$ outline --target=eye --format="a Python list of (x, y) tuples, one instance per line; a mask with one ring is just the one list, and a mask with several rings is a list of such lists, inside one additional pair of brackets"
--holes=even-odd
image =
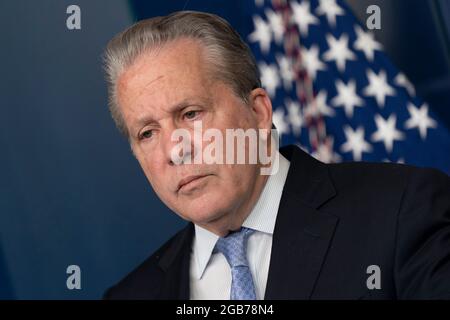
[(139, 138), (142, 140), (143, 139), (147, 139), (151, 138), (153, 134), (153, 130), (146, 130), (142, 132)]
[(195, 118), (198, 114), (199, 113), (201, 112), (199, 111), (191, 110), (193, 111), (189, 111), (185, 113), (184, 114), (183, 116), (190, 120)]

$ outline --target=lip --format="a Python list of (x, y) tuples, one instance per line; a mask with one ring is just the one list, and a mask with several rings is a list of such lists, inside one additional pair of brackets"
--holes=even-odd
[(206, 175), (196, 175), (188, 176), (184, 178), (179, 182), (177, 190), (178, 191), (184, 186), (190, 183), (191, 182), (203, 177), (209, 176), (208, 174)]

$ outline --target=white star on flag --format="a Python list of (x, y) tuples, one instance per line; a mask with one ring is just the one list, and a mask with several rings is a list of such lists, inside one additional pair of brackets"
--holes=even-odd
[(283, 107), (279, 107), (273, 112), (272, 116), (272, 120), (277, 129), (279, 136), (289, 133), (289, 128), (286, 120), (285, 119), (285, 113)]
[(279, 44), (282, 42), (284, 33), (284, 23), (282, 17), (279, 13), (275, 13), (272, 9), (267, 9), (266, 8), (265, 13), (269, 21), (269, 25), (273, 33), (276, 43)]
[(391, 163), (404, 164), (405, 162), (404, 158), (400, 158), (396, 161), (392, 161), (388, 159), (383, 159), (382, 161), (386, 163)]
[(418, 129), (422, 140), (425, 140), (427, 135), (427, 128), (437, 128), (437, 122), (428, 116), (428, 106), (425, 102), (420, 108), (420, 109), (415, 107), (410, 101), (407, 107), (411, 117), (405, 122), (405, 128), (409, 129), (416, 128)]
[(302, 125), (303, 125), (303, 118), (301, 114), (301, 112), (300, 105), (296, 102), (289, 99), (286, 102), (286, 106), (288, 111), (289, 119), (294, 134), (297, 136), (300, 134)]
[(293, 17), (294, 21), (298, 26), (301, 35), (306, 37), (308, 34), (309, 25), (319, 25), (319, 19), (315, 15), (311, 14), (310, 9), (310, 5), (308, 1), (303, 1), (301, 4), (295, 1), (291, 3), (291, 7), (293, 12)]
[(367, 69), (367, 72), (366, 72), (369, 83), (367, 87), (364, 87), (363, 94), (367, 96), (373, 96), (376, 100), (379, 107), (382, 108), (385, 106), (385, 101), (387, 96), (395, 96), (395, 89), (388, 84), (387, 79), (386, 72), (381, 70), (378, 75), (371, 70), (372, 69)]
[(308, 74), (311, 78), (313, 80), (317, 79), (316, 78), (317, 72), (320, 70), (324, 71), (326, 70), (326, 66), (319, 58), (319, 49), (317, 45), (312, 45), (310, 49), (308, 50), (307, 48), (303, 47), (301, 49), (301, 54), (303, 66), (306, 68)]
[(334, 109), (329, 107), (327, 104), (327, 91), (325, 90), (321, 90), (316, 96), (315, 98), (308, 106), (305, 110), (305, 114), (314, 117), (316, 117), (320, 115), (325, 116), (331, 117), (335, 115), (335, 113)]
[(404, 87), (408, 92), (411, 97), (415, 96), (416, 95), (415, 91), (415, 87), (412, 84), (404, 74), (400, 72), (401, 73), (398, 73), (394, 80), (394, 82), (396, 85)]
[(375, 122), (377, 127), (377, 131), (373, 133), (371, 139), (375, 142), (379, 142), (379, 141), (383, 142), (388, 153), (392, 153), (393, 145), (395, 140), (404, 140), (404, 133), (396, 129), (396, 115), (392, 114), (386, 121), (381, 115), (377, 114), (375, 117)]
[(341, 158), (337, 153), (333, 151), (334, 138), (332, 137), (327, 137), (327, 142), (319, 145), (316, 151), (312, 153), (312, 156), (321, 161), (325, 163), (333, 163), (340, 162)]
[(255, 29), (249, 36), (249, 40), (252, 42), (259, 42), (260, 48), (261, 51), (266, 54), (269, 51), (272, 37), (270, 25), (264, 21), (260, 16), (255, 15), (253, 18)]
[(344, 10), (337, 4), (335, 0), (319, 0), (319, 5), (316, 10), (317, 15), (324, 15), (325, 13), (328, 22), (330, 26), (334, 28), (336, 24), (336, 16), (339, 15), (344, 15)]
[(262, 86), (266, 89), (270, 96), (273, 97), (275, 94), (277, 87), (279, 87), (280, 83), (280, 81), (276, 65), (274, 64), (267, 65), (264, 61), (259, 64), (259, 68), (261, 76), (261, 82)]
[(292, 65), (292, 63), (290, 59), (284, 55), (280, 54), (277, 54), (276, 58), (279, 66), (280, 72), (281, 77), (283, 81), (283, 85), (285, 89), (290, 90), (292, 87), (292, 83), (294, 79), (294, 75)]
[(354, 47), (364, 53), (368, 61), (372, 62), (374, 58), (374, 51), (377, 50), (381, 50), (382, 48), (381, 44), (377, 42), (374, 38), (373, 34), (365, 31), (360, 27), (356, 25), (355, 30), (357, 37), (357, 39), (354, 44)]
[(352, 152), (353, 158), (356, 161), (360, 161), (362, 158), (362, 153), (365, 152), (367, 153), (372, 151), (372, 146), (368, 142), (364, 140), (364, 128), (365, 127), (361, 126), (354, 130), (348, 125), (344, 127), (344, 131), (346, 138), (346, 142), (341, 145), (341, 152)]
[(323, 54), (324, 60), (329, 61), (335, 61), (337, 67), (340, 72), (345, 72), (346, 60), (356, 60), (356, 55), (348, 48), (348, 44), (349, 38), (347, 34), (342, 34), (339, 39), (334, 38), (331, 34), (327, 34), (326, 38), (329, 48), (329, 50)]
[(347, 85), (340, 80), (336, 80), (336, 88), (338, 92), (337, 96), (335, 96), (330, 102), (336, 107), (343, 106), (347, 117), (353, 117), (354, 107), (364, 107), (364, 100), (359, 97), (356, 92), (356, 84), (354, 80), (350, 80)]

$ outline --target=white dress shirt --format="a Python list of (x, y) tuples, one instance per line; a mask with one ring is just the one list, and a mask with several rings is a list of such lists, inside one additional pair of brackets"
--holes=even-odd
[[(249, 216), (248, 216), (242, 226), (256, 230), (249, 238), (247, 244), (247, 257), (255, 288), (256, 298), (260, 300), (264, 299), (269, 269), (273, 234), (280, 201), (290, 164), (291, 163), (279, 153), (279, 169), (277, 173), (269, 177), (258, 200)], [(195, 231), (190, 262), (190, 300), (229, 300), (232, 279), (230, 266), (222, 253), (213, 252), (218, 239), (217, 235), (195, 224)]]

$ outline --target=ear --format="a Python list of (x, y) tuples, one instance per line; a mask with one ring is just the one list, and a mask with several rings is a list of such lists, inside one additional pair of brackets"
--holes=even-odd
[(270, 98), (265, 90), (261, 88), (257, 88), (252, 90), (249, 96), (249, 103), (257, 121), (257, 125), (259, 129), (266, 129), (270, 131), (272, 127), (272, 106)]

